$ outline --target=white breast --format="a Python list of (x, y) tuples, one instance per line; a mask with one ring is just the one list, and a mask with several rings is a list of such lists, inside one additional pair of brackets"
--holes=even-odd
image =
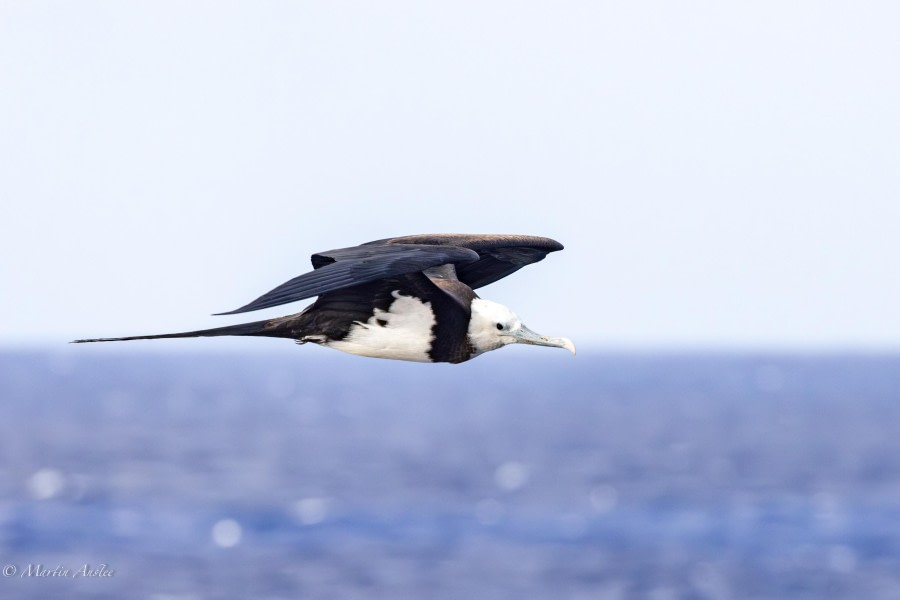
[(417, 298), (401, 295), (397, 290), (391, 293), (395, 299), (386, 311), (376, 308), (372, 317), (365, 323), (357, 322), (352, 325), (347, 336), (342, 340), (324, 342), (325, 346), (353, 354), (381, 358), (423, 362), (432, 362), (428, 354), (434, 337), (432, 329), (436, 321), (430, 302), (423, 302)]

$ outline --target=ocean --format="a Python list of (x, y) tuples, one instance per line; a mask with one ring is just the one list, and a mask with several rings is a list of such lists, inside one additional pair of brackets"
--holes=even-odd
[(841, 355), (582, 352), (576, 357), (546, 348), (509, 348), (461, 365), (425, 365), (352, 357), (318, 348), (294, 348), (284, 345), (269, 353), (168, 353), (78, 346), (54, 352), (8, 350), (0, 354), (0, 598), (272, 599), (629, 599), (900, 599), (900, 355)]

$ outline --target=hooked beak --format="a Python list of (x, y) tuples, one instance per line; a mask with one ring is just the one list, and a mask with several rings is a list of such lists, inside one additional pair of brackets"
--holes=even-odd
[(576, 348), (573, 342), (567, 338), (561, 337), (551, 338), (542, 336), (522, 325), (519, 329), (513, 331), (508, 334), (517, 343), (564, 348), (568, 350), (574, 355), (576, 355)]

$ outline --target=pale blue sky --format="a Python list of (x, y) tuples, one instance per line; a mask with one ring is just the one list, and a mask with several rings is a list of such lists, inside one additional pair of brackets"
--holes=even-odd
[[(510, 305), (535, 330), (591, 346), (845, 349), (900, 347), (900, 8), (896, 2), (382, 2), (5, 2), (0, 3), (0, 252), (0, 344), (53, 343), (84, 336), (156, 333), (239, 322), (240, 317), (210, 317), (210, 313), (234, 308), (309, 267), (309, 253), (400, 234), (439, 232), (527, 233), (555, 237), (568, 249), (481, 292), (483, 296)], [(259, 317), (300, 310), (299, 304), (260, 312)], [(215, 340), (216, 344), (255, 344), (261, 340)]]

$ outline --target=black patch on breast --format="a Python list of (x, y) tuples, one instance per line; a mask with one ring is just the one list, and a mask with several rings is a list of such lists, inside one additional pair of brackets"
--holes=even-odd
[[(420, 272), (352, 287), (321, 295), (312, 306), (299, 314), (284, 318), (290, 325), (284, 328), (295, 339), (313, 335), (322, 335), (333, 341), (344, 340), (355, 322), (367, 323), (377, 309), (388, 311), (395, 299), (391, 292), (398, 291), (401, 295), (414, 297), (430, 305), (435, 317), (435, 324), (432, 328), (433, 341), (428, 356), (434, 362), (458, 363), (469, 359), (475, 353), (468, 340), (468, 330), (471, 300), (477, 296), (469, 287), (456, 280), (433, 281)], [(378, 326), (386, 326), (386, 320), (377, 319)]]
[(431, 279), (435, 291), (430, 298), (436, 322), (432, 329), (433, 340), (429, 355), (433, 362), (461, 363), (472, 357), (474, 350), (468, 339), (468, 328), (471, 315), (471, 301), (477, 296), (471, 288), (454, 279)]

